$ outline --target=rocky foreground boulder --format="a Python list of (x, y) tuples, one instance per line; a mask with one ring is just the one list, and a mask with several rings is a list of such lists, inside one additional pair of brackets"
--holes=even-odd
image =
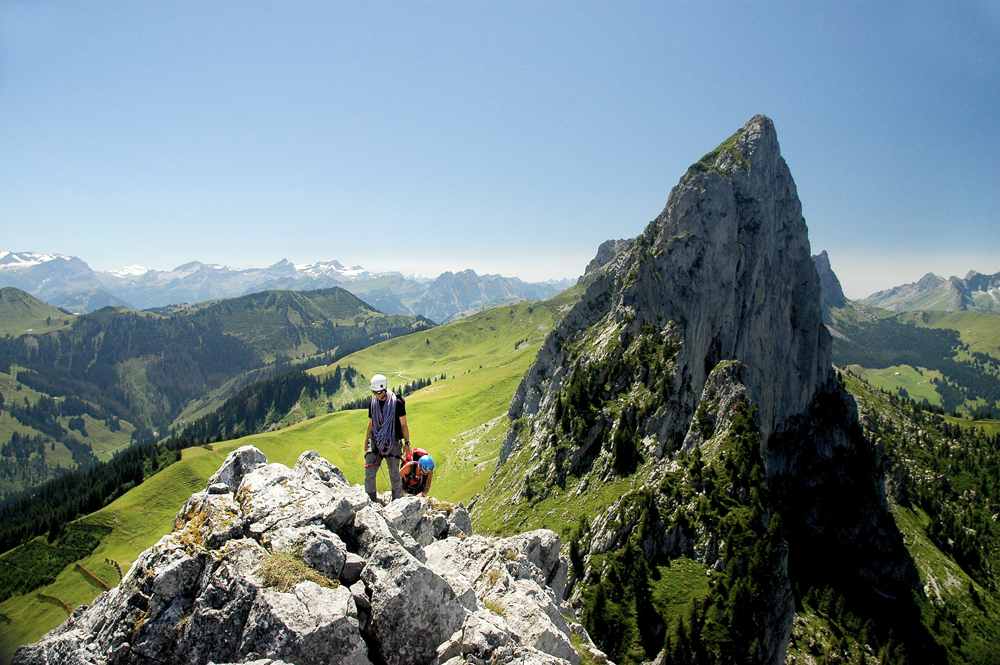
[(474, 536), (466, 509), (411, 496), (385, 506), (371, 501), (360, 485), (351, 486), (339, 469), (312, 451), (303, 453), (294, 468), (268, 463), (262, 452), (247, 445), (231, 453), (204, 491), (191, 495), (176, 519), (173, 532), (141, 554), (118, 586), (100, 595), (91, 606), (81, 606), (60, 626), (37, 643), (19, 648), (13, 665), (42, 664), (265, 663), (384, 665), (484, 663), (534, 665), (579, 664), (578, 648), (601, 663), (604, 659), (563, 599), (568, 567), (557, 533), (543, 529), (507, 538)]

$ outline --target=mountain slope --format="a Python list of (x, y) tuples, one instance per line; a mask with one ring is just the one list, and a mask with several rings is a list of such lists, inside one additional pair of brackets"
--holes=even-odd
[(30, 324), (41, 329), (20, 338), (0, 338), (0, 367), (12, 368), (2, 389), (5, 398), (0, 415), (0, 503), (13, 499), (67, 470), (104, 461), (134, 440), (157, 440), (174, 422), (192, 419), (221, 404), (249, 382), (266, 379), (290, 370), (289, 359), (318, 356), (333, 357), (393, 337), (427, 329), (432, 324), (410, 316), (381, 314), (343, 289), (336, 288), (314, 292), (269, 292), (175, 309), (169, 316), (110, 308), (79, 317), (69, 316), (18, 290), (5, 288), (0, 306), (8, 313), (7, 323), (19, 330)]
[[(708, 643), (727, 662), (783, 662), (794, 612), (786, 592), (792, 580), (811, 585), (836, 573), (871, 591), (907, 594), (917, 576), (889, 513), (870, 443), (863, 438), (851, 397), (837, 384), (830, 363), (830, 337), (821, 319), (820, 282), (810, 254), (800, 203), (770, 120), (760, 115), (691, 167), (672, 191), (662, 214), (590, 281), (583, 296), (546, 340), (534, 364), (519, 387), (507, 416), (515, 424), (505, 440), (500, 465), (476, 514), (490, 523), (518, 528), (544, 504), (588, 503), (587, 523), (578, 530), (581, 562), (574, 599), (588, 604), (588, 629), (613, 657), (631, 662), (653, 658), (676, 614), (662, 607), (661, 624), (634, 625), (614, 613), (649, 615), (642, 593), (621, 590), (646, 587), (644, 580), (625, 575), (616, 587), (601, 583), (601, 566), (622, 565), (640, 555), (652, 566), (665, 566), (683, 555), (717, 570), (733, 568), (732, 577), (709, 577), (718, 605), (737, 615), (706, 610), (700, 619), (724, 626), (733, 641), (717, 633)], [(768, 549), (755, 554), (734, 546), (726, 525), (701, 508), (703, 499), (725, 505), (726, 498), (701, 484), (710, 457), (717, 489), (744, 477), (748, 493), (732, 496), (748, 517), (737, 526), (741, 537)], [(766, 634), (753, 636), (732, 617), (751, 610)], [(743, 601), (734, 589), (766, 571), (763, 580)], [(765, 571), (748, 570), (750, 560), (766, 560)], [(694, 482), (694, 496), (677, 490)], [(779, 517), (782, 525), (774, 534), (769, 524)], [(728, 464), (735, 456), (743, 460), (732, 470)]]
[[(431, 451), (438, 464), (433, 495), (452, 502), (467, 501), (483, 490), (496, 463), (507, 426), (505, 414), (518, 383), (531, 362), (545, 334), (568, 309), (580, 290), (574, 289), (546, 303), (522, 303), (505, 310), (492, 310), (415, 335), (395, 338), (346, 357), (339, 364), (355, 367), (366, 377), (380, 371), (390, 376), (390, 385), (443, 374), (448, 377), (406, 398), (413, 441)], [(173, 520), (188, 493), (202, 487), (229, 452), (249, 442), (259, 448), (273, 461), (292, 465), (303, 450), (315, 449), (342, 469), (350, 482), (361, 483), (364, 474), (361, 441), (367, 416), (362, 409), (327, 414), (272, 432), (183, 451), (185, 457), (84, 521), (115, 527), (95, 551), (79, 563), (105, 581), (118, 579), (110, 558), (126, 570), (139, 553), (172, 529)], [(15, 619), (9, 624), (0, 623), (0, 639), (8, 660), (17, 644), (35, 641), (67, 616), (58, 604), (30, 594), (0, 603), (0, 612)], [(38, 592), (73, 604), (88, 603), (103, 589), (75, 571), (75, 564)], [(356, 391), (345, 386), (341, 399), (350, 400), (370, 393), (364, 380)], [(334, 366), (309, 370), (320, 379), (336, 371)], [(379, 489), (389, 489), (384, 476), (379, 475)]]
[(71, 323), (76, 317), (44, 302), (19, 289), (12, 287), (0, 288), (0, 336), (8, 335), (15, 337), (30, 333), (39, 334), (60, 328)]

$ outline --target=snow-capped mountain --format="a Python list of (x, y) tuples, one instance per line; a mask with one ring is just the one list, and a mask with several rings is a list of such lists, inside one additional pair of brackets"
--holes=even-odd
[(55, 254), (0, 252), (0, 286), (14, 286), (52, 304), (76, 311), (91, 311), (110, 304), (145, 309), (245, 295), (267, 290), (307, 291), (340, 286), (350, 291), (381, 311), (388, 313), (419, 314), (441, 323), (460, 313), (518, 299), (546, 299), (568, 287), (572, 281), (533, 284), (497, 275), (477, 275), (472, 269), (455, 274), (448, 272), (432, 280), (405, 278), (399, 272), (373, 273), (358, 265), (347, 267), (335, 260), (296, 264), (285, 259), (265, 268), (238, 268), (194, 261), (165, 272), (133, 264), (111, 271), (94, 271), (79, 258)]
[(93, 270), (79, 258), (58, 254), (0, 251), (0, 285), (17, 287), (46, 301), (57, 301), (63, 304), (85, 302), (127, 304), (138, 309), (143, 309), (185, 302), (197, 302), (226, 297), (233, 297), (273, 288), (300, 290), (326, 288), (349, 281), (371, 279), (379, 275), (364, 270), (360, 265), (347, 268), (335, 260), (296, 265), (284, 259), (269, 267), (245, 269), (193, 261), (166, 272), (137, 265), (130, 265), (104, 272)]
[(87, 264), (78, 258), (55, 254), (45, 254), (33, 252), (12, 252), (0, 250), (0, 286), (13, 286), (46, 301), (68, 294), (82, 293), (103, 288), (103, 284)]
[(0, 270), (18, 270), (28, 268), (58, 259), (68, 261), (72, 257), (56, 254), (43, 254), (32, 252), (25, 252), (17, 253), (0, 250)]

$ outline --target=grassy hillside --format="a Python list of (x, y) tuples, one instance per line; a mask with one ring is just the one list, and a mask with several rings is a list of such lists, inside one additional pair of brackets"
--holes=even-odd
[(1000, 360), (1000, 315), (975, 312), (909, 312), (898, 317), (902, 321), (912, 321), (917, 325), (923, 327), (954, 330), (959, 333), (962, 343), (968, 345), (970, 351), (984, 353)]
[[(135, 427), (127, 421), (97, 418), (89, 413), (77, 414), (75, 410), (69, 409), (74, 415), (59, 415), (67, 400), (61, 397), (54, 400), (56, 409), (53, 417), (32, 426), (13, 416), (11, 406), (33, 406), (50, 397), (20, 382), (17, 374), (0, 372), (0, 393), (4, 406), (0, 411), (0, 505), (46, 481), (61, 471), (76, 468), (82, 464), (92, 463), (93, 459), (108, 461), (115, 452), (129, 445)], [(41, 451), (24, 458), (14, 453), (9, 444), (15, 434), (19, 436), (44, 439)], [(51, 437), (52, 429), (46, 425), (61, 427), (66, 436)], [(76, 417), (82, 418), (83, 428), (79, 428), (79, 422), (73, 422)]]
[(869, 369), (856, 364), (848, 366), (851, 371), (860, 376), (877, 388), (895, 392), (918, 401), (925, 400), (930, 404), (941, 407), (942, 399), (934, 384), (934, 380), (941, 380), (942, 376), (940, 372), (929, 370), (925, 368), (914, 368), (908, 365), (901, 365), (878, 369)]
[(986, 417), (1000, 415), (1000, 316), (973, 312), (906, 312), (898, 314), (848, 301), (845, 307), (830, 309), (834, 364), (847, 367), (876, 386), (937, 407), (948, 413)]
[[(488, 311), (455, 323), (382, 343), (342, 359), (368, 377), (380, 371), (400, 383), (423, 377), (447, 376), (407, 398), (408, 418), (413, 444), (427, 448), (438, 463), (432, 494), (440, 500), (468, 502), (485, 487), (496, 462), (508, 424), (505, 416), (511, 397), (547, 333), (580, 293), (577, 288), (544, 303), (521, 303), (509, 308)], [(93, 554), (78, 563), (112, 586), (117, 580), (117, 571), (105, 559), (116, 561), (125, 571), (139, 553), (171, 530), (173, 518), (190, 493), (201, 490), (228, 452), (248, 443), (259, 447), (271, 461), (292, 466), (303, 450), (315, 450), (341, 468), (352, 483), (363, 482), (362, 440), (368, 419), (365, 410), (328, 413), (282, 429), (209, 446), (186, 449), (182, 459), (83, 521), (108, 526), (113, 529)], [(0, 641), (6, 650), (0, 662), (6, 663), (16, 645), (36, 640), (68, 616), (61, 603), (32, 594), (9, 598), (0, 608), (0, 632)], [(74, 564), (66, 568), (51, 585), (37, 591), (72, 606), (89, 602), (104, 589)], [(358, 389), (347, 389), (341, 399), (370, 395), (365, 379)], [(379, 491), (389, 489), (384, 472), (379, 475)], [(319, 375), (333, 371), (333, 366), (311, 370)]]
[(85, 568), (109, 586), (115, 585), (119, 580), (116, 568), (108, 561), (116, 561), (125, 572), (139, 553), (154, 544), (164, 534), (169, 533), (179, 508), (191, 493), (204, 489), (207, 480), (225, 457), (202, 448), (184, 450), (183, 460), (167, 468), (148, 482), (135, 488), (105, 508), (82, 519), (83, 523), (103, 525), (112, 529), (94, 552), (63, 570), (53, 583), (29, 594), (13, 597), (0, 604), (0, 663), (7, 663), (18, 645), (34, 641), (66, 619), (68, 613), (63, 603), (72, 608), (89, 602), (106, 588), (79, 567)]
[(12, 287), (5, 287), (0, 290), (0, 337), (7, 336), (16, 337), (30, 333), (40, 334), (61, 328), (72, 323), (76, 316), (67, 314), (19, 289)]
[(218, 325), (223, 331), (247, 343), (257, 351), (266, 363), (279, 357), (302, 358), (331, 350), (341, 345), (366, 346), (371, 335), (398, 336), (430, 325), (412, 316), (382, 314), (344, 289), (336, 288), (305, 292), (285, 291), (267, 291), (237, 298), (214, 301), (205, 306), (187, 309), (185, 315), (204, 319)]

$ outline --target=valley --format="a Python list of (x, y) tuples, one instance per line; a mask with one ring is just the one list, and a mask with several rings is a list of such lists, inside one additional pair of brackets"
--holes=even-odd
[[(494, 468), (508, 426), (505, 415), (512, 394), (547, 332), (580, 292), (572, 290), (548, 302), (520, 303), (510, 308), (493, 309), (451, 324), (381, 343), (341, 359), (339, 365), (356, 367), (363, 377), (385, 371), (392, 385), (423, 377), (442, 377), (406, 399), (413, 442), (430, 450), (439, 464), (434, 495), (439, 500), (468, 503), (483, 491)], [(315, 450), (341, 468), (352, 483), (363, 481), (362, 439), (367, 420), (363, 410), (327, 413), (328, 402), (319, 406), (300, 403), (285, 419), (295, 423), (275, 431), (182, 450), (182, 458), (101, 510), (81, 520), (112, 528), (96, 549), (78, 563), (103, 580), (116, 581), (117, 573), (110, 559), (126, 570), (139, 553), (172, 529), (174, 517), (188, 495), (200, 489), (230, 451), (247, 444), (258, 446), (273, 461), (292, 466), (303, 450)], [(45, 597), (58, 598), (70, 604), (88, 603), (103, 589), (73, 563), (51, 584), (0, 603), (0, 613), (13, 621), (0, 625), (0, 642), (14, 646), (37, 638), (63, 621), (65, 608)], [(366, 378), (353, 388), (345, 385), (336, 400), (345, 403), (370, 394)], [(333, 371), (337, 365), (312, 368), (309, 372), (320, 377)], [(383, 474), (378, 478), (379, 490), (389, 489)], [(313, 406), (322, 414), (313, 418), (305, 415)], [(9, 661), (10, 646), (0, 656)]]
[(4, 407), (0, 413), (0, 446), (15, 437), (31, 437), (32, 449), (0, 448), (0, 505), (6, 504), (52, 477), (71, 469), (85, 468), (133, 442), (156, 441), (198, 414), (213, 410), (245, 385), (288, 371), (294, 364), (316, 364), (383, 340), (433, 326), (419, 317), (381, 314), (343, 289), (335, 288), (312, 292), (266, 292), (240, 298), (202, 303), (159, 314), (111, 308), (83, 316), (69, 316), (14, 288), (3, 289), (4, 324), (22, 332), (0, 339), (0, 362), (9, 372), (0, 378)]
[(843, 308), (831, 308), (834, 364), (849, 368), (878, 387), (898, 392), (919, 402), (924, 400), (951, 416), (964, 415), (987, 421), (1000, 416), (1000, 328), (997, 315), (974, 312), (908, 312), (895, 314), (847, 301)]

